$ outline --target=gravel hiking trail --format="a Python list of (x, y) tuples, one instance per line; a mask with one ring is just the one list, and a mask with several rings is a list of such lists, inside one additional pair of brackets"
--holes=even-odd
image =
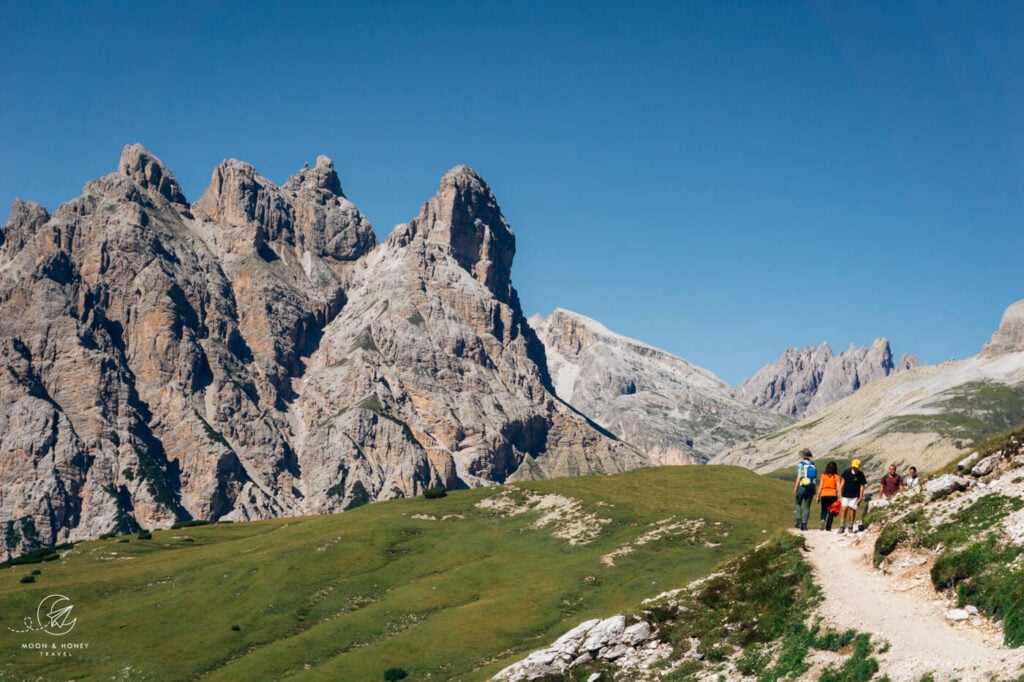
[[(895, 682), (911, 680), (917, 682), (929, 672), (935, 681), (1015, 680), (1024, 675), (1024, 647), (1012, 649), (1002, 645), (1002, 629), (979, 615), (957, 623), (947, 619), (945, 613), (956, 605), (933, 590), (929, 572), (933, 559), (927, 550), (899, 550), (890, 556), (884, 571), (872, 567), (871, 558), (877, 533), (868, 532), (853, 534), (809, 530), (804, 533), (808, 558), (824, 595), (817, 611), (827, 626), (843, 631), (851, 628), (871, 634), (880, 666), (879, 675), (887, 675)], [(832, 661), (824, 651), (815, 661), (812, 669), (804, 679), (817, 679), (822, 669)]]

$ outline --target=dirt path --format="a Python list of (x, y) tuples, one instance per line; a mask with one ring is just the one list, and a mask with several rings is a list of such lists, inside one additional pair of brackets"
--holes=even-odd
[[(850, 535), (812, 530), (805, 533), (808, 556), (825, 596), (819, 611), (826, 624), (839, 630), (854, 629), (872, 634), (877, 646), (884, 648), (883, 642), (889, 643), (889, 651), (877, 655), (882, 673), (887, 675), (895, 682), (906, 680), (918, 681), (927, 673), (931, 673), (936, 681), (961, 680), (1017, 679), (1024, 671), (1024, 649), (1010, 649), (1002, 645), (1002, 631), (980, 616), (956, 623), (946, 619), (945, 612), (955, 606), (936, 594), (931, 586), (929, 575), (931, 560), (927, 553), (904, 551), (891, 556), (886, 573), (870, 565), (876, 535), (869, 533)], [(825, 657), (809, 679), (817, 679), (817, 674), (827, 661)]]

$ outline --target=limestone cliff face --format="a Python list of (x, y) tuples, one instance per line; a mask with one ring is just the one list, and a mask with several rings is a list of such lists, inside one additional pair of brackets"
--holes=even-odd
[(982, 349), (982, 355), (989, 356), (994, 356), (1024, 351), (1024, 299), (1014, 303), (1005, 311), (998, 329)]
[(870, 382), (919, 366), (922, 362), (914, 355), (905, 355), (895, 364), (888, 340), (880, 337), (869, 347), (856, 348), (851, 345), (849, 349), (836, 355), (827, 343), (802, 349), (788, 349), (778, 361), (763, 368), (736, 388), (734, 394), (741, 401), (767, 408), (792, 417), (801, 418), (812, 415), (858, 390)]
[(226, 161), (215, 169), (208, 190), (190, 206), (172, 172), (142, 146), (126, 146), (116, 172), (86, 185), (82, 195), (50, 214), (35, 203), (16, 201), (0, 236), (0, 500), (1, 557), (55, 542), (169, 524), (178, 518), (247, 519), (341, 509), (376, 498), (415, 494), (427, 485), (478, 485), (511, 478), (614, 471), (649, 463), (639, 452), (605, 435), (549, 393), (539, 344), (523, 319), (509, 275), (515, 240), (487, 185), (468, 168), (453, 169), (419, 216), (379, 246), (368, 222), (344, 195), (331, 160), (321, 156), (279, 187), (242, 162)]
[(529, 320), (545, 347), (549, 370), (558, 396), (592, 418), (604, 428), (641, 449), (655, 462), (663, 464), (685, 464), (704, 463), (712, 456), (748, 439), (786, 426), (793, 421), (768, 410), (733, 398), (729, 386), (715, 375), (668, 353), (614, 333), (595, 321), (573, 312), (558, 309), (547, 318), (535, 314)]
[(344, 498), (324, 500), (326, 505), (344, 505), (356, 483), (376, 497), (412, 496), (433, 485), (474, 486), (505, 480), (621, 471), (650, 463), (640, 452), (604, 435), (552, 395), (545, 387), (541, 349), (523, 316), (509, 276), (515, 238), (485, 183), (471, 170), (461, 166), (444, 175), (438, 193), (409, 224), (397, 226), (384, 245), (365, 259), (362, 280), (349, 291), (349, 302), (326, 331), (320, 349), (313, 357), (295, 410), (296, 432), (302, 433), (303, 470), (327, 480), (343, 481)]

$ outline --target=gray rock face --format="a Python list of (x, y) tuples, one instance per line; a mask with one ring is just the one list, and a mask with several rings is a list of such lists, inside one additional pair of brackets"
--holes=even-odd
[(802, 349), (788, 349), (778, 361), (763, 368), (736, 388), (735, 395), (740, 400), (798, 418), (809, 416), (850, 395), (868, 383), (921, 365), (920, 359), (912, 355), (903, 355), (898, 363), (894, 363), (888, 339), (878, 338), (870, 347), (850, 348), (836, 356), (827, 343)]
[(544, 345), (548, 368), (557, 395), (591, 418), (604, 428), (641, 449), (654, 461), (661, 464), (683, 464), (704, 463), (710, 457), (733, 445), (788, 425), (792, 421), (763, 408), (734, 399), (727, 384), (711, 373), (670, 354), (634, 340), (615, 334), (596, 321), (566, 310), (558, 309), (547, 318), (535, 314), (529, 321)]
[(998, 329), (982, 349), (982, 355), (993, 356), (1019, 352), (1024, 351), (1024, 299), (1014, 303), (1005, 311)]
[(332, 162), (322, 156), (279, 187), (240, 161), (220, 164), (202, 198), (190, 207), (171, 171), (140, 145), (125, 147), (116, 173), (86, 184), (82, 194), (51, 215), (35, 203), (16, 201), (0, 236), (0, 510), (0, 558), (52, 543), (169, 524), (178, 518), (252, 519), (344, 509), (374, 499), (416, 494), (428, 485), (481, 485), (508, 479), (623, 470), (650, 463), (640, 452), (604, 435), (546, 391), (539, 343), (523, 319), (509, 275), (515, 240), (487, 185), (466, 167), (451, 171), (418, 217), (385, 246), (378, 245), (369, 223), (343, 193)]

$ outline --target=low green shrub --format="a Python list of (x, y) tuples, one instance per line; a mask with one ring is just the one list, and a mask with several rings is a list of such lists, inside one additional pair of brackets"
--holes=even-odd
[(884, 558), (888, 556), (904, 541), (908, 538), (909, 533), (906, 525), (898, 520), (886, 524), (876, 540), (873, 555), (873, 563), (875, 567), (879, 566)]
[(424, 491), (424, 497), (428, 499), (437, 499), (446, 497), (447, 493), (446, 489), (442, 486), (436, 486), (428, 488)]
[(29, 574), (22, 577), (20, 580), (21, 583), (33, 583), (37, 581), (35, 575)]
[(177, 529), (200, 526), (209, 525), (211, 521), (200, 519), (192, 519), (194, 520), (180, 521), (174, 523), (171, 527), (171, 529)]
[(67, 550), (73, 548), (73, 543), (65, 543), (55, 546), (38, 549), (0, 563), (0, 568), (18, 565), (36, 564), (45, 561), (51, 561), (61, 558), (57, 552)]
[(405, 679), (408, 674), (404, 669), (396, 667), (387, 669), (384, 673), (384, 680), (393, 682), (394, 681)]
[(829, 667), (822, 672), (819, 678), (819, 682), (867, 682), (872, 679), (879, 669), (878, 661), (870, 655), (873, 650), (870, 640), (870, 635), (862, 633), (855, 636), (853, 643), (853, 653), (840, 668)]
[(152, 539), (152, 532), (146, 529), (142, 529), (137, 533), (137, 538), (141, 540), (147, 540)]

